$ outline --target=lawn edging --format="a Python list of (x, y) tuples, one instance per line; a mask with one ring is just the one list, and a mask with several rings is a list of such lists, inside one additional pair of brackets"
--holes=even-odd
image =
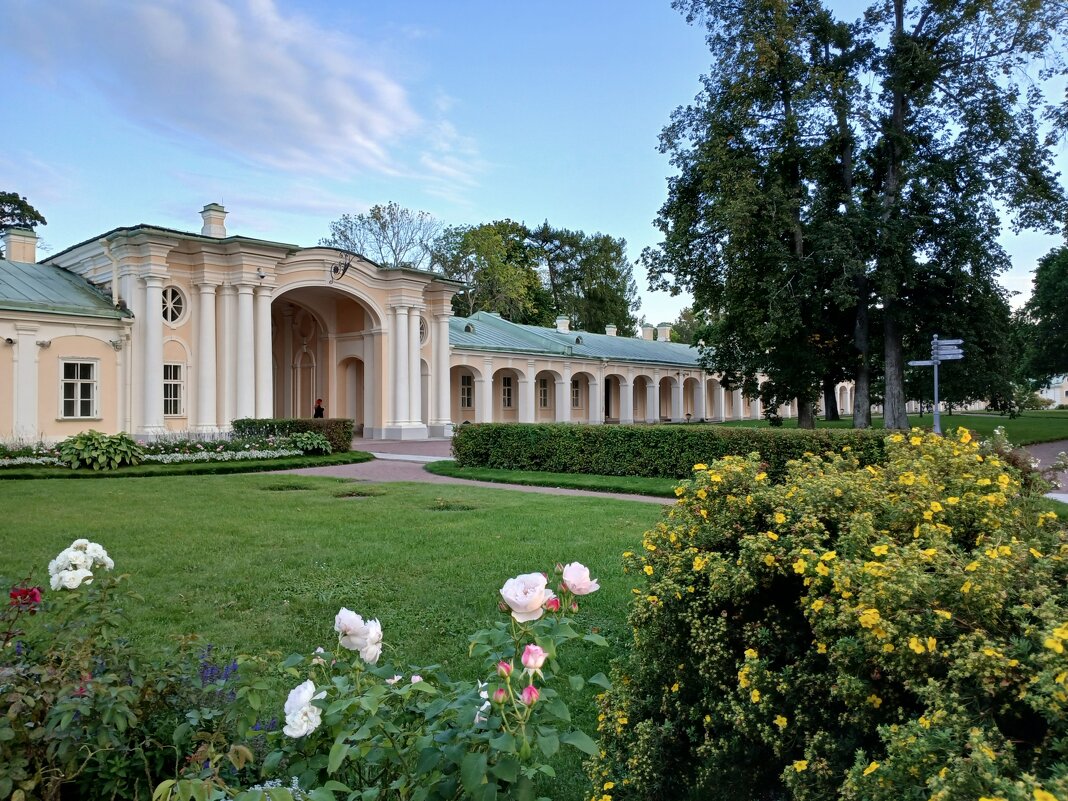
[(0, 469), (0, 480), (66, 479), (119, 478), (205, 475), (218, 475), (275, 471), (366, 462), (375, 459), (372, 454), (361, 451), (348, 451), (326, 455), (314, 455), (296, 456), (271, 459), (257, 459), (211, 462), (191, 462), (171, 464), (142, 464), (131, 467), (122, 467), (114, 470), (70, 469), (62, 467), (37, 467)]
[(455, 460), (441, 460), (428, 463), (423, 467), (432, 474), (469, 480), (529, 486), (541, 486), (585, 490), (595, 492), (635, 494), (669, 498), (674, 497), (675, 479), (628, 476), (614, 476), (536, 471), (528, 471), (458, 466)]

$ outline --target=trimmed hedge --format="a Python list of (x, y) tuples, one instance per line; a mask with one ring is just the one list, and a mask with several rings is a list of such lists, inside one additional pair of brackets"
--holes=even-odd
[(883, 462), (885, 431), (837, 429), (795, 430), (723, 427), (710, 425), (594, 426), (575, 424), (510, 424), (486, 423), (465, 425), (457, 429), (451, 442), (456, 464), (461, 467), (481, 467), (516, 470), (655, 477), (680, 479), (691, 477), (694, 464), (705, 463), (727, 456), (760, 452), (773, 479), (781, 477), (789, 460), (801, 458), (807, 453), (819, 454), (848, 447), (864, 466)]
[(334, 452), (346, 452), (350, 450), (353, 436), (354, 420), (345, 418), (291, 418), (263, 419), (243, 418), (232, 420), (233, 433), (238, 437), (249, 438), (272, 436), (284, 436), (309, 431), (323, 434), (329, 441)]

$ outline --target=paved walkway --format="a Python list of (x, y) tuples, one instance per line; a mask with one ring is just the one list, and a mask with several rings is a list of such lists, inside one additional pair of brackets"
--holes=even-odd
[[(285, 471), (302, 474), (330, 476), (370, 482), (403, 482), (455, 484), (547, 494), (612, 498), (664, 505), (670, 503), (670, 499), (622, 493), (605, 493), (554, 487), (542, 487), (469, 480), (437, 475), (427, 472), (423, 467), (424, 463), (451, 458), (451, 439), (403, 440), (371, 440), (355, 439), (352, 444), (355, 449), (368, 451), (376, 457), (373, 461), (356, 464), (340, 465)], [(1029, 446), (1025, 449), (1042, 464), (1051, 464), (1061, 452), (1068, 451), (1068, 440)], [(1060, 488), (1048, 494), (1049, 497), (1068, 504), (1068, 472), (1059, 473)]]

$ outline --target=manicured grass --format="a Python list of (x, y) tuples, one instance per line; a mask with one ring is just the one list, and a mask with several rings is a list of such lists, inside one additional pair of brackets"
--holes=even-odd
[[(661, 510), (649, 503), (543, 495), (451, 485), (371, 484), (297, 475), (257, 475), (137, 478), (120, 481), (10, 481), (0, 494), (0, 574), (12, 580), (28, 574), (46, 584), (46, 563), (78, 536), (106, 546), (119, 572), (130, 574), (128, 586), (145, 600), (129, 602), (130, 636), (138, 642), (165, 644), (181, 634), (196, 633), (225, 651), (289, 653), (334, 645), (333, 617), (342, 605), (383, 622), (388, 659), (400, 665), (440, 663), (454, 676), (475, 678), (477, 665), (467, 658), (467, 635), (501, 617), (498, 590), (507, 577), (551, 568), (556, 561), (582, 561), (603, 587), (585, 600), (578, 621), (597, 627), (614, 647), (579, 646), (564, 654), (565, 670), (590, 674), (608, 670), (611, 655), (630, 640), (625, 620), (633, 583), (620, 571), (621, 552), (636, 547)], [(576, 801), (588, 796), (578, 753), (565, 753), (558, 762), (552, 798)], [(592, 733), (596, 725), (591, 691), (574, 697), (565, 689), (577, 725)]]
[[(970, 413), (941, 414), (942, 431), (950, 431), (962, 426), (970, 429), (985, 437), (991, 435), (996, 427), (1004, 427), (1010, 441), (1017, 445), (1024, 445), (1068, 439), (1068, 412), (1060, 410), (1047, 411), (1029, 411), (1015, 419), (991, 413)], [(933, 426), (933, 415), (909, 415), (910, 426), (929, 428)], [(839, 421), (828, 422), (821, 419), (817, 421), (817, 428), (852, 428), (851, 418), (844, 417)], [(725, 426), (767, 427), (765, 420), (726, 421)], [(784, 427), (796, 428), (797, 423), (795, 418), (784, 420)], [(873, 426), (879, 428), (882, 424), (882, 418), (873, 418)]]
[(358, 451), (348, 451), (324, 455), (309, 455), (267, 459), (208, 462), (183, 462), (171, 464), (145, 463), (132, 467), (123, 467), (110, 471), (100, 471), (89, 469), (72, 470), (65, 467), (22, 467), (0, 468), (0, 479), (74, 479), (97, 478), (123, 478), (165, 476), (220, 475), (243, 473), (264, 472), (331, 465), (361, 463), (375, 458), (369, 453)]
[(651, 478), (628, 476), (610, 476), (532, 471), (526, 471), (468, 467), (458, 467), (453, 459), (427, 463), (425, 470), (435, 474), (473, 480), (536, 486), (560, 487), (610, 493), (635, 494), (674, 498), (674, 491), (677, 481), (673, 479)]

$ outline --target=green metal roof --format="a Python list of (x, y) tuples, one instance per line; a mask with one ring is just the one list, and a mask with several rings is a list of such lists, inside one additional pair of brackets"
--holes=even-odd
[(480, 350), (560, 357), (571, 357), (670, 365), (694, 369), (700, 367), (698, 350), (692, 346), (676, 343), (577, 331), (562, 333), (555, 329), (513, 323), (491, 313), (478, 312), (468, 318), (450, 318), (450, 344), (455, 348), (466, 350)]
[(129, 316), (128, 312), (115, 309), (109, 297), (79, 276), (55, 266), (17, 262), (0, 259), (0, 310), (36, 312), (117, 319)]

